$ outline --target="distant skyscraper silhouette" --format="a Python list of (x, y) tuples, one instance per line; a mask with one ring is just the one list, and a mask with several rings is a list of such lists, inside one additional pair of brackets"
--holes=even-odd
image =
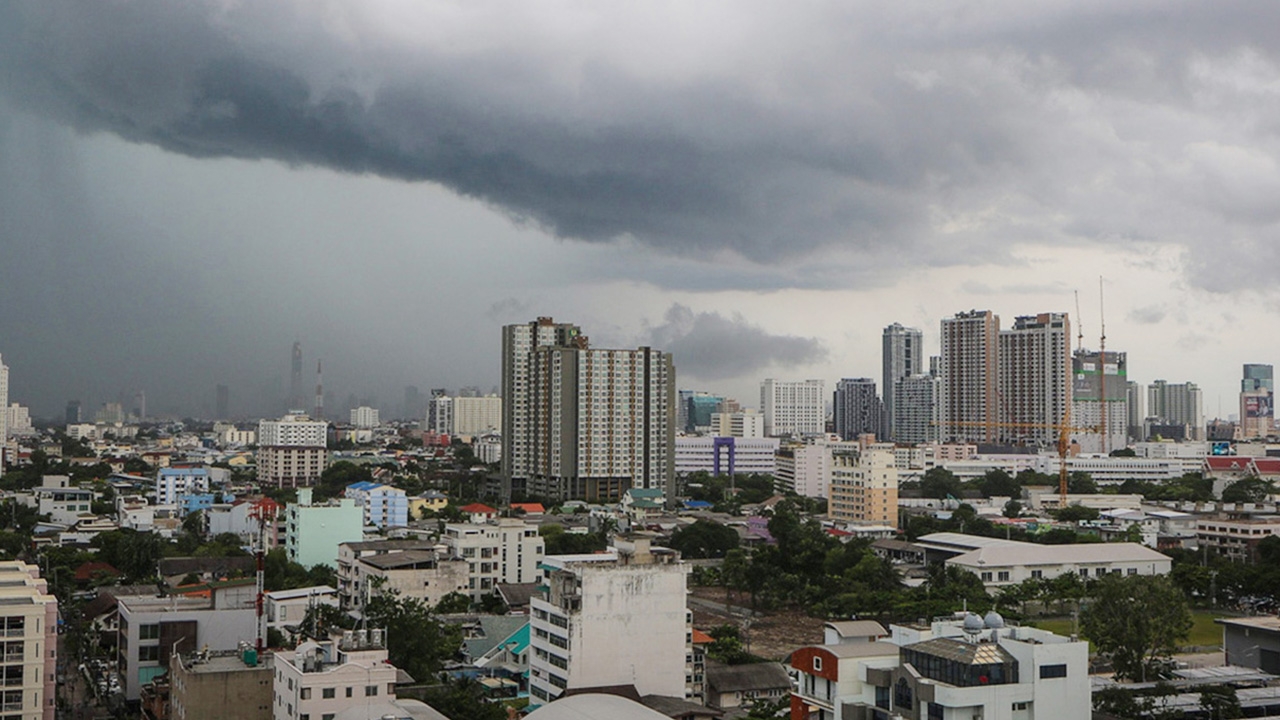
[(216, 387), (215, 419), (224, 420), (229, 418), (229, 389), (227, 385), (219, 383)]

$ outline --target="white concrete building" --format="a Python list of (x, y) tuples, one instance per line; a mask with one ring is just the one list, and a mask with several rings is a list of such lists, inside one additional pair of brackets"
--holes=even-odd
[(30, 435), (34, 432), (28, 408), (17, 403), (11, 403), (6, 410), (6, 431), (10, 438)]
[(423, 601), (428, 607), (433, 607), (451, 593), (460, 593), (470, 596), (469, 577), (469, 563), (463, 559), (452, 557), (444, 547), (437, 549), (415, 549), (399, 552), (375, 554), (358, 559), (353, 566), (358, 592), (354, 599), (354, 609), (362, 609), (369, 600), (380, 594), (392, 592), (403, 598), (410, 598)]
[(405, 490), (377, 482), (363, 481), (348, 486), (344, 491), (344, 497), (352, 499), (363, 508), (365, 525), (381, 528), (407, 526), (409, 521), (409, 502)]
[(210, 474), (208, 469), (203, 467), (170, 467), (158, 470), (156, 482), (156, 504), (161, 505), (170, 505), (177, 504), (182, 496), (192, 493), (208, 493), (210, 489)]
[[(305, 641), (291, 652), (279, 652), (274, 655), (274, 669), (272, 720), (333, 720), (340, 715), (353, 718), (381, 718), (388, 714), (387, 706), (395, 701), (395, 685), (398, 669), (387, 661), (383, 629), (345, 631), (340, 638), (323, 642)], [(393, 710), (390, 714), (397, 718), (402, 716)]]
[(778, 438), (680, 437), (674, 439), (675, 455), (675, 472), (677, 476), (686, 476), (691, 473), (702, 471), (717, 475), (758, 473), (772, 475), (776, 472), (777, 462), (776, 456), (780, 443)]
[(497, 583), (507, 584), (536, 582), (539, 578), (538, 565), (544, 558), (545, 544), (536, 527), (516, 518), (498, 518), (487, 524), (451, 523), (446, 525), (440, 541), (450, 549), (452, 555), (466, 561), (469, 568), (467, 590), (477, 601), (494, 591)]
[(946, 565), (959, 567), (978, 575), (988, 589), (1017, 584), (1031, 578), (1048, 580), (1063, 574), (1076, 574), (1082, 579), (1091, 579), (1110, 574), (1137, 575), (1165, 575), (1171, 571), (1171, 558), (1138, 543), (1095, 543), (1048, 545), (966, 535), (958, 533), (934, 533), (920, 537), (916, 544), (936, 550), (949, 547), (944, 552), (962, 551), (944, 561)]
[(479, 397), (453, 397), (452, 408), (452, 426), (450, 434), (471, 436), (500, 430), (502, 419), (502, 398), (496, 395)]
[(428, 404), (428, 410), (424, 430), (441, 434), (452, 435), (454, 426), (453, 419), (453, 398), (445, 395), (439, 395), (431, 398)]
[(829, 498), (832, 450), (825, 441), (817, 441), (800, 445), (792, 445), (778, 450), (777, 457), (776, 488), (783, 491), (790, 491), (806, 497)]
[(686, 691), (686, 662), (690, 652), (690, 623), (685, 604), (687, 569), (672, 553), (652, 553), (645, 538), (629, 543), (620, 541), (618, 550), (608, 554), (551, 557), (544, 559), (546, 593), (531, 600), (530, 694), (533, 705), (549, 702), (570, 689), (620, 685), (633, 685), (640, 694), (683, 698)]
[(1157, 380), (1148, 386), (1147, 401), (1148, 417), (1155, 419), (1158, 424), (1187, 426), (1190, 432), (1188, 439), (1205, 441), (1206, 428), (1203, 407), (1203, 392), (1195, 383), (1169, 383), (1164, 380)]
[(969, 614), (962, 620), (936, 620), (927, 626), (891, 626), (889, 639), (804, 647), (792, 654), (792, 671), (800, 677), (792, 698), (792, 719), (827, 720), (852, 717), (909, 717), (948, 720), (1031, 720), (1036, 717), (1089, 718), (1091, 708), (1087, 643), (1033, 628), (1009, 627), (993, 612), (985, 619)]
[(712, 423), (709, 434), (713, 436), (743, 438), (760, 438), (765, 436), (764, 425), (764, 415), (754, 410), (749, 409), (736, 412), (712, 413)]
[(999, 318), (990, 311), (972, 311), (959, 313), (941, 321), (941, 341), (940, 374), (942, 402), (938, 412), (942, 423), (940, 437), (946, 441), (977, 442), (994, 442), (998, 435), (996, 426), (989, 424), (999, 421), (997, 394)]
[(52, 522), (73, 526), (84, 516), (90, 515), (94, 492), (87, 488), (72, 487), (69, 476), (47, 475), (42, 478), (42, 485), (32, 489), (32, 495), (37, 511), (41, 514), (49, 514)]
[(897, 386), (902, 379), (921, 375), (924, 371), (924, 354), (922, 331), (916, 328), (905, 327), (898, 323), (894, 323), (884, 328), (882, 335), (882, 388), (887, 426), (891, 435), (883, 440), (892, 440), (896, 442), (925, 442), (921, 440), (908, 440), (897, 436), (901, 423), (896, 413), (899, 402)]
[(938, 442), (941, 437), (942, 382), (939, 377), (927, 374), (919, 374), (898, 378), (890, 392), (893, 398), (894, 408), (892, 419), (891, 436), (896, 442), (920, 444)]
[(826, 417), (825, 408), (825, 384), (823, 380), (785, 381), (768, 378), (761, 383), (761, 412), (764, 418), (764, 431), (766, 436), (797, 435), (819, 435), (825, 432)]
[(349, 411), (349, 420), (350, 424), (359, 429), (371, 429), (380, 426), (379, 409), (367, 406), (361, 406), (353, 408)]
[(502, 373), (503, 420), (501, 429), (504, 440), (502, 466), (504, 496), (508, 496), (512, 489), (524, 490), (526, 481), (533, 473), (532, 437), (535, 416), (529, 410), (532, 390), (531, 361), (535, 348), (578, 344), (582, 329), (573, 324), (555, 323), (551, 317), (542, 317), (532, 322), (504, 326), (502, 333)]

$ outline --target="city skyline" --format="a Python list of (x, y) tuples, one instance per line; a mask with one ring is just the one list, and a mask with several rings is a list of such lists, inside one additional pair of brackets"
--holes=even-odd
[(289, 391), (288, 347), (299, 340), (309, 367), (322, 356), (331, 414), (352, 394), (394, 408), (406, 387), (497, 386), (499, 328), (538, 315), (573, 318), (603, 347), (657, 346), (673, 354), (681, 385), (751, 401), (761, 379), (881, 377), (881, 329), (894, 322), (922, 329), (926, 353), (938, 354), (940, 318), (983, 308), (1003, 317), (1065, 311), (1096, 348), (1099, 274), (1106, 279), (1108, 347), (1127, 352), (1131, 380), (1197, 383), (1209, 417), (1237, 415), (1241, 365), (1280, 363), (1280, 340), (1265, 332), (1280, 304), (1266, 272), (1280, 257), (1272, 188), (1280, 184), (1280, 152), (1267, 123), (1279, 53), (1269, 33), (1280, 9), (1256, 2), (1207, 7), (988, 4), (930, 11), (897, 6), (552, 8), (499, 4), (456, 14), (387, 2), (333, 3), (326, 18), (305, 15), (307, 6), (137, 2), (88, 8), (52, 0), (4, 4), (0, 19), (0, 181), (0, 350), (11, 369), (11, 398), (42, 418), (60, 418), (68, 400), (82, 400), (85, 417), (120, 394), (145, 389), (148, 415), (214, 414), (221, 384), (233, 414), (267, 415)]

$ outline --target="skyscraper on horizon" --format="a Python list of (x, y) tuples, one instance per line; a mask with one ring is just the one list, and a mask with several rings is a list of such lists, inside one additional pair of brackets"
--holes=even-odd
[[(1078, 427), (1098, 427), (1098, 432), (1072, 433), (1072, 437), (1079, 443), (1082, 453), (1107, 453), (1127, 446), (1130, 422), (1129, 401), (1130, 393), (1127, 375), (1127, 353), (1119, 351), (1107, 351), (1104, 365), (1100, 352), (1077, 348), (1072, 357), (1072, 425)], [(1105, 411), (1105, 440), (1101, 430)]]
[(883, 404), (877, 394), (875, 381), (870, 378), (845, 378), (838, 381), (833, 396), (833, 408), (834, 430), (844, 441), (854, 440), (864, 434), (874, 434), (879, 439), (885, 434)]
[(1066, 313), (1050, 312), (1016, 317), (1013, 328), (999, 332), (998, 351), (998, 416), (1003, 424), (998, 435), (1004, 442), (1031, 442), (1043, 447), (1057, 447), (1059, 432), (1054, 426), (1069, 420), (1067, 413), (1071, 399), (1071, 347), (1070, 320)]
[(1274, 433), (1274, 376), (1273, 365), (1251, 363), (1243, 365), (1240, 398), (1239, 421), (1240, 437), (1244, 439), (1253, 439), (1267, 437)]
[(1206, 432), (1203, 409), (1203, 395), (1201, 389), (1194, 383), (1169, 383), (1162, 379), (1156, 379), (1148, 388), (1148, 416), (1158, 424), (1171, 425), (1182, 425), (1188, 428), (1187, 439), (1203, 440)]
[(945, 441), (978, 442), (992, 443), (997, 440), (999, 418), (997, 402), (999, 317), (988, 310), (972, 310), (941, 320), (941, 356), (942, 406), (939, 414), (942, 425), (941, 439)]
[(292, 347), (291, 356), (291, 364), (290, 387), (287, 411), (292, 412), (301, 412), (305, 410), (302, 380), (302, 352), (300, 342), (296, 340)]
[(764, 416), (765, 436), (780, 436), (787, 435), (804, 436), (820, 435), (825, 432), (825, 381), (818, 379), (799, 381), (784, 381), (768, 378), (761, 383), (761, 411)]
[(550, 318), (541, 318), (531, 323), (503, 327), (504, 491), (508, 496), (522, 487), (529, 494), (556, 499), (617, 500), (630, 487), (659, 489), (669, 493), (674, 476), (675, 373), (670, 354), (646, 346), (635, 349), (593, 349), (576, 325), (557, 324)]
[(884, 328), (882, 339), (882, 389), (887, 439), (896, 440), (896, 426), (894, 418), (895, 384), (899, 379), (923, 373), (924, 355), (922, 333), (919, 329), (905, 327), (896, 322)]

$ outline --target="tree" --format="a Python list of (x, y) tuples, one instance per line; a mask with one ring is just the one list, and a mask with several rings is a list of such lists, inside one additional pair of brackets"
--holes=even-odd
[(483, 688), (478, 681), (466, 677), (451, 680), (442, 685), (437, 685), (426, 690), (423, 699), (429, 706), (451, 720), (506, 720), (508, 716), (503, 704), (490, 702), (485, 698)]
[(1247, 477), (1236, 481), (1225, 488), (1222, 493), (1222, 502), (1227, 503), (1256, 503), (1265, 501), (1269, 495), (1277, 491), (1273, 483), (1257, 477)]
[(726, 604), (728, 604), (731, 591), (737, 591), (745, 588), (747, 583), (747, 573), (749, 565), (744, 551), (740, 549), (733, 549), (726, 553), (721, 569), (721, 578), (724, 584), (726, 592)]
[(441, 614), (465, 613), (471, 608), (471, 600), (468, 594), (455, 591), (447, 594), (436, 604), (435, 612)]
[(1213, 720), (1231, 720), (1244, 717), (1235, 688), (1229, 685), (1218, 685), (1203, 689), (1200, 694), (1201, 707), (1206, 711), (1207, 717)]
[(1156, 676), (1161, 662), (1173, 654), (1179, 642), (1187, 637), (1192, 626), (1192, 617), (1184, 594), (1166, 576), (1144, 575), (1122, 576), (1113, 574), (1103, 577), (1095, 583), (1094, 597), (1081, 616), (1082, 630), (1099, 653), (1111, 658), (1117, 677), (1146, 682), (1148, 675)]
[(1022, 503), (1017, 500), (1010, 500), (1004, 505), (1003, 512), (1004, 517), (1012, 519), (1019, 517), (1023, 509)]
[(1015, 499), (1021, 496), (1021, 486), (1016, 479), (1001, 469), (988, 470), (978, 484), (983, 497), (1010, 497)]
[(679, 551), (683, 557), (691, 559), (718, 558), (724, 557), (726, 553), (739, 546), (739, 537), (737, 531), (721, 524), (705, 520), (698, 520), (692, 524), (673, 533), (669, 544), (671, 548)]
[(1073, 494), (1096, 494), (1098, 491), (1098, 486), (1088, 473), (1080, 472), (1072, 472), (1068, 477), (1068, 491)]
[(1067, 522), (1075, 522), (1097, 520), (1100, 516), (1100, 512), (1098, 509), (1081, 505), (1070, 505), (1052, 512), (1058, 521)]
[(959, 498), (963, 490), (963, 485), (959, 478), (949, 471), (940, 467), (935, 467), (925, 472), (920, 481), (920, 491), (922, 496), (928, 498), (946, 499), (948, 497)]
[(364, 607), (368, 627), (386, 629), (388, 657), (391, 664), (406, 671), (417, 680), (425, 680), (441, 670), (445, 661), (456, 653), (461, 644), (462, 634), (459, 626), (443, 624), (422, 600), (402, 597), (397, 592), (384, 590), (373, 595)]

